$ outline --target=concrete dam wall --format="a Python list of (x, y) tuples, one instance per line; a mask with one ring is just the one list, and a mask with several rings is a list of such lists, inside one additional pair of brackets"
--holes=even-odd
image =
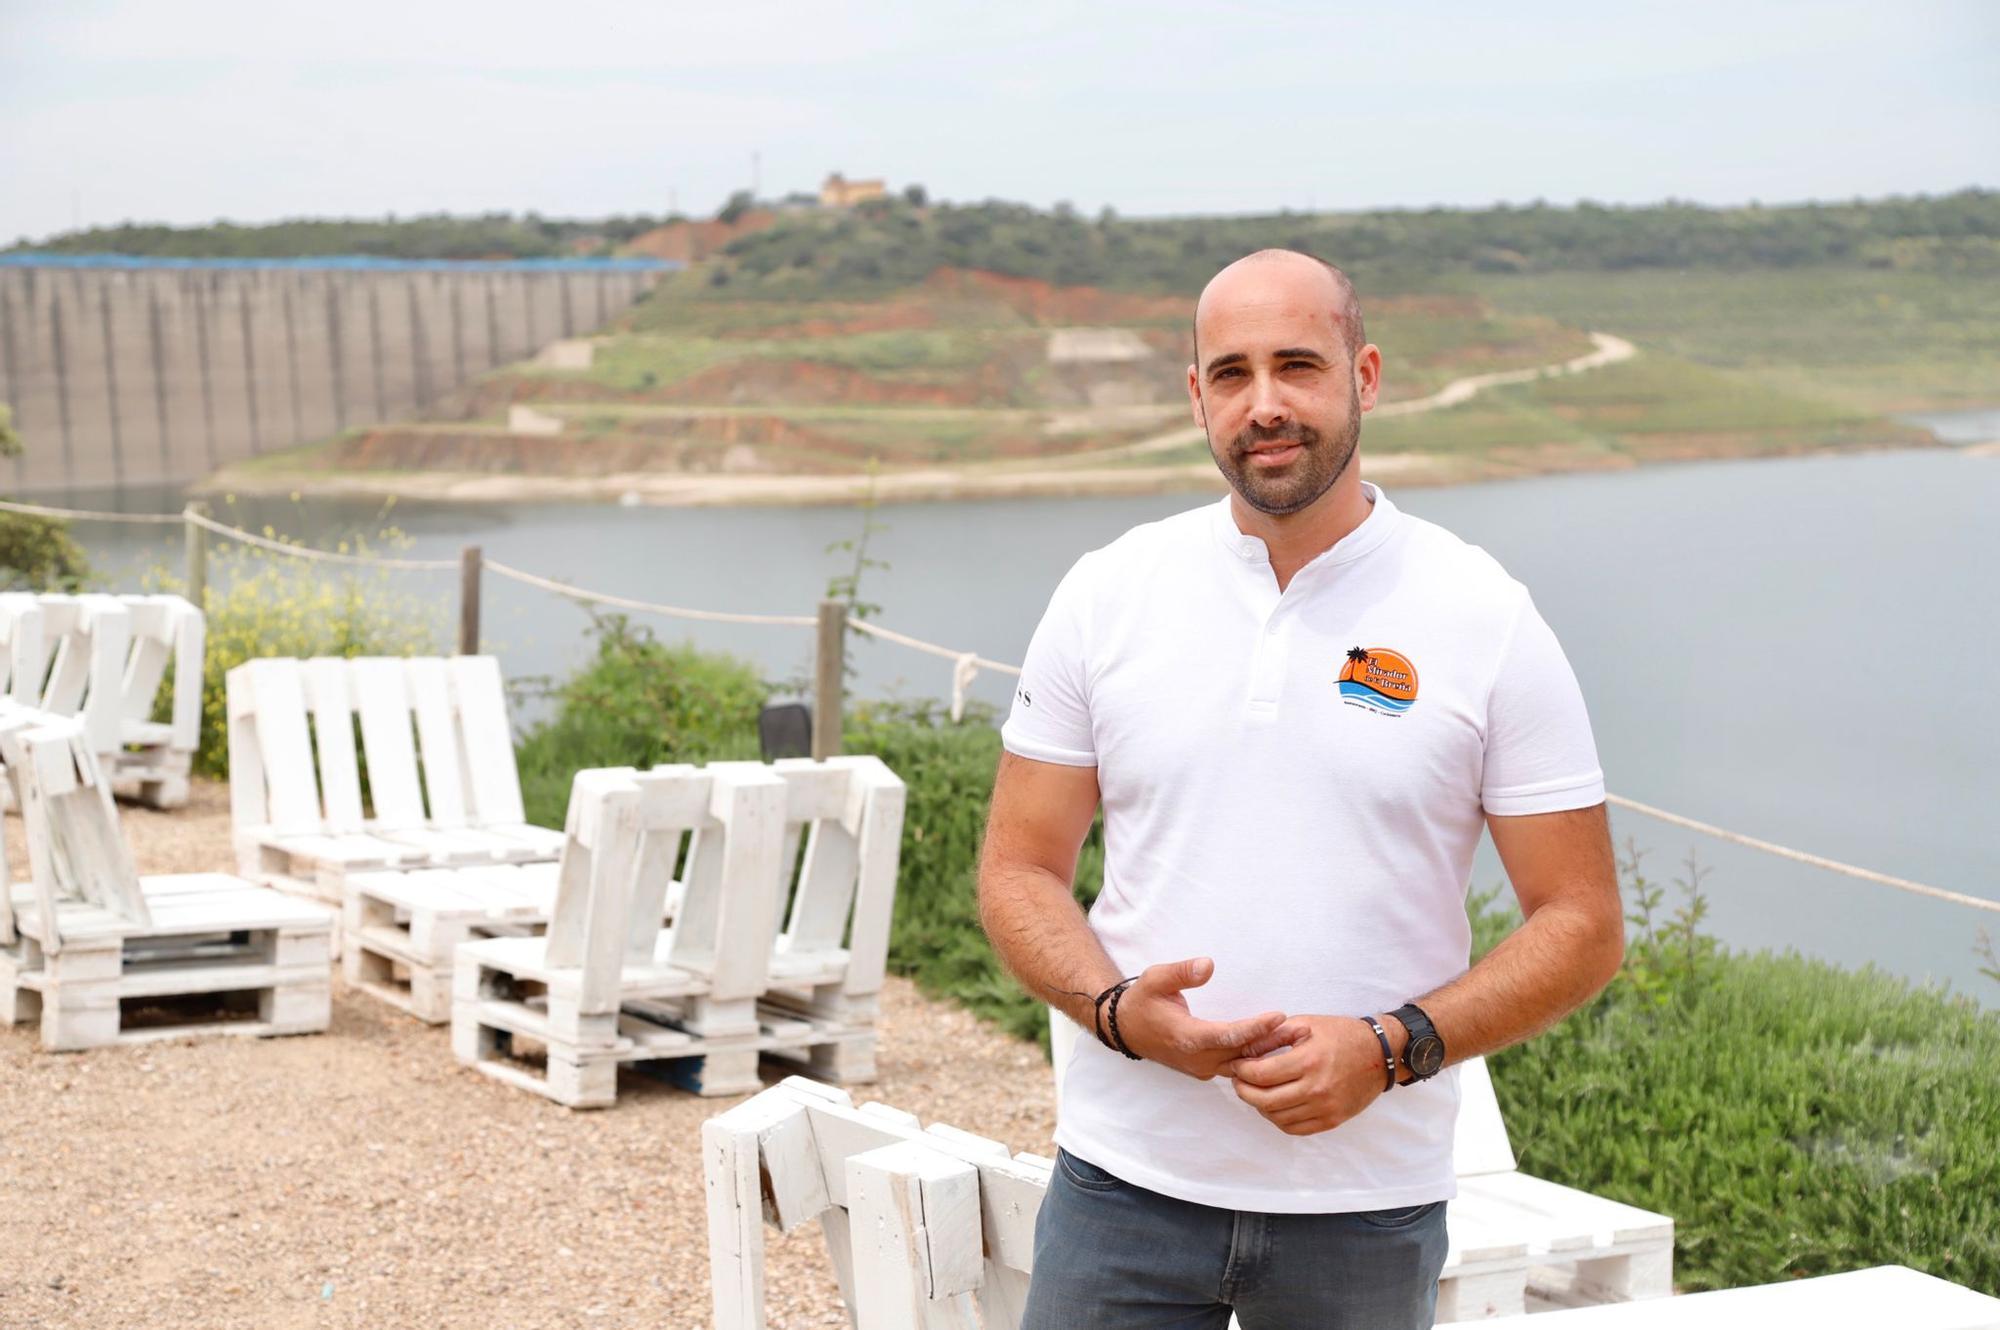
[(26, 453), (0, 463), (0, 489), (46, 495), (79, 490), (185, 484), (224, 463), (325, 438), (343, 430), (411, 418), (487, 369), (532, 355), (548, 342), (597, 329), (632, 303), (670, 265), (652, 260), (561, 260), (508, 263), (417, 263), (378, 260), (188, 261), (0, 255), (0, 401), (10, 403)]

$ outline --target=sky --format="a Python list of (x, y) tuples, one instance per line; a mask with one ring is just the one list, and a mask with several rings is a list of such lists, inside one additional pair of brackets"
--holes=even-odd
[(352, 0), (341, 6), (214, 0), (0, 0), (0, 244), (88, 225), (503, 210), (570, 216), (712, 210), (754, 180), (766, 196), (816, 188), (828, 171), (924, 185), (935, 199), (999, 198), (1142, 215), (1593, 201), (1787, 202), (2000, 187), (2000, 4), (1990, 0), (1470, 3), (1053, 3), (765, 3), (717, 5)]

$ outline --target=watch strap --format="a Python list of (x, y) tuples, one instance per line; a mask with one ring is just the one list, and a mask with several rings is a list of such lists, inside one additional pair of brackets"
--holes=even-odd
[(1402, 1060), (1403, 1067), (1410, 1072), (1414, 1082), (1430, 1079), (1436, 1072), (1420, 1073), (1410, 1060), (1410, 1050), (1416, 1047), (1420, 1039), (1435, 1039), (1442, 1051), (1443, 1043), (1428, 1015), (1414, 1003), (1406, 1003), (1391, 1014), (1404, 1025), (1409, 1034)]

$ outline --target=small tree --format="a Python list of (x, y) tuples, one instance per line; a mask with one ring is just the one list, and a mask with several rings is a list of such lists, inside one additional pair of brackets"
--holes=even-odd
[[(78, 591), (89, 577), (87, 558), (60, 520), (27, 514), (0, 512), (0, 590)], [(0, 401), (0, 457), (18, 457), (25, 449), (14, 423), (10, 406)]]

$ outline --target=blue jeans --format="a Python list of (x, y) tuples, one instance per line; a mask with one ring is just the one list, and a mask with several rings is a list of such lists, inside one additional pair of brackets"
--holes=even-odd
[(1438, 1278), (1448, 1252), (1444, 1201), (1372, 1213), (1270, 1214), (1231, 1211), (1178, 1200), (1130, 1184), (1061, 1150), (1035, 1229), (1034, 1268), (1021, 1330), (1224, 1330), (1233, 1309), (1244, 1330), (1426, 1330), (1433, 1324)]

